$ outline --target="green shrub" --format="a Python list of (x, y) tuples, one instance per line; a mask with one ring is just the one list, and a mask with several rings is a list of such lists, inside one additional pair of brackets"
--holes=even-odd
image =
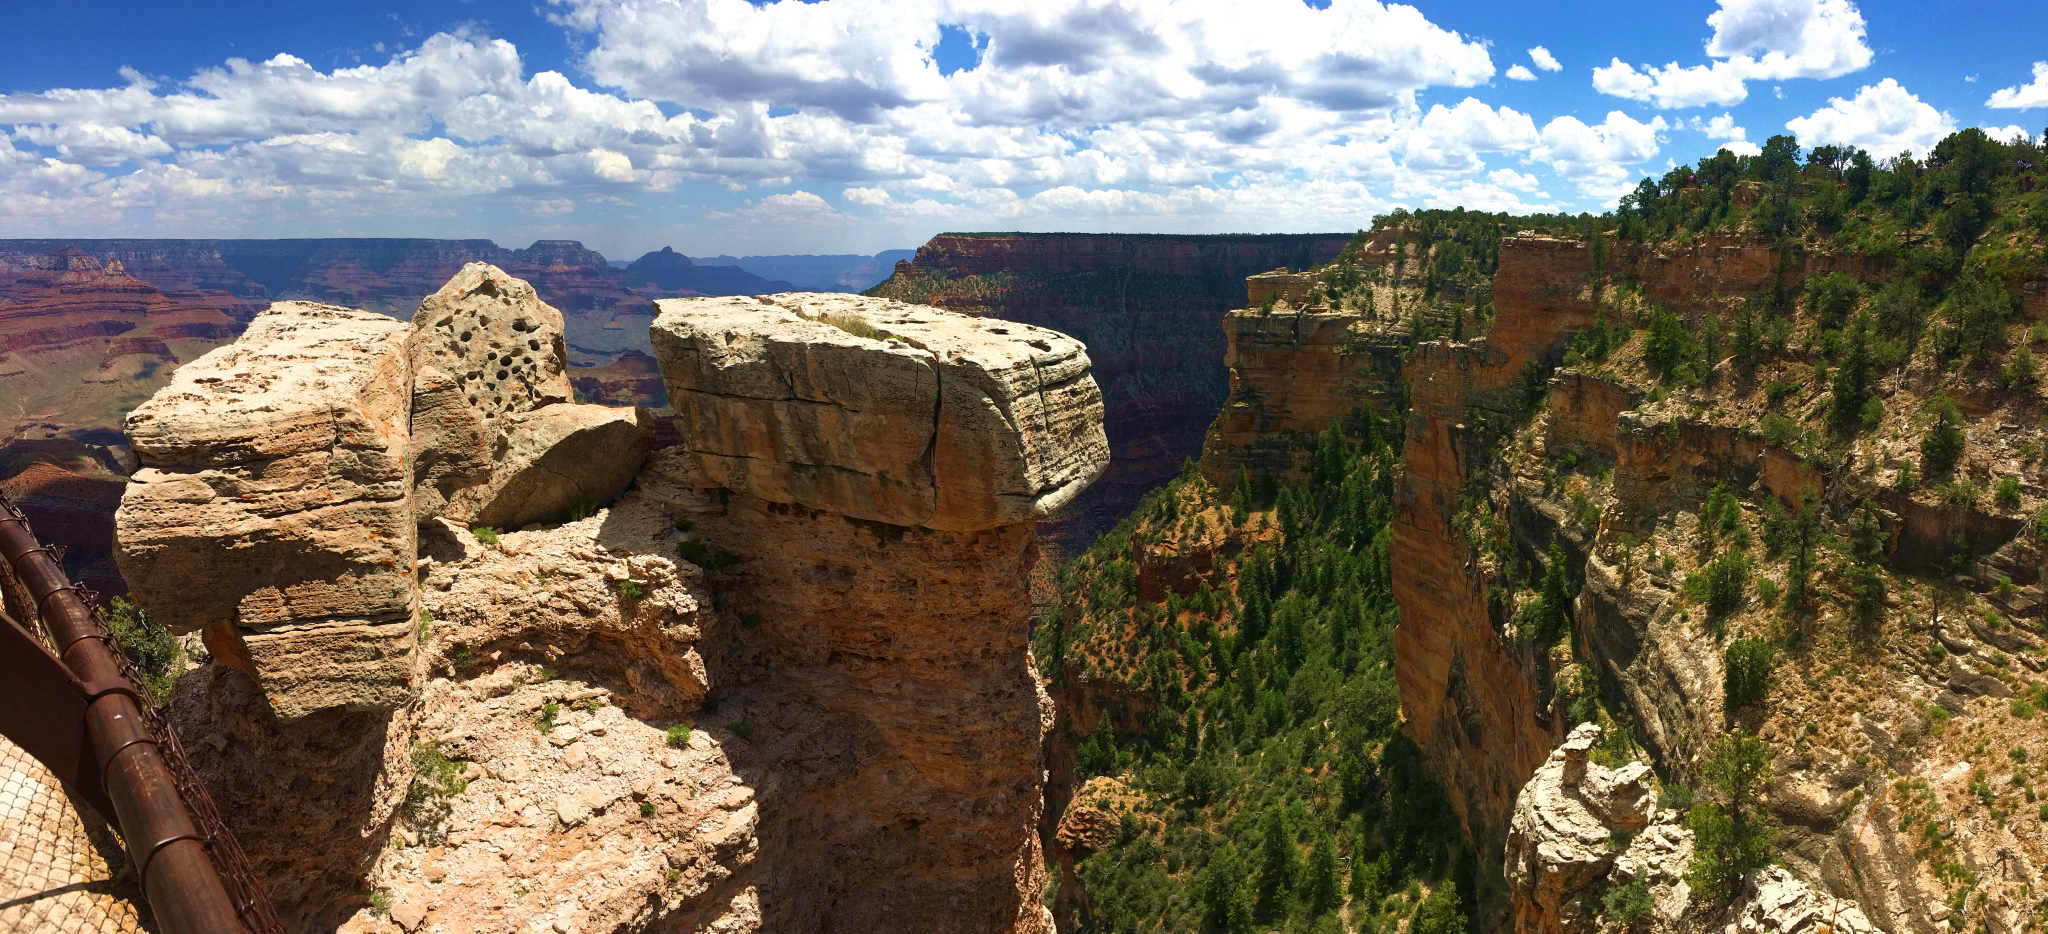
[(101, 626), (126, 653), (142, 686), (151, 697), (159, 701), (165, 701), (185, 667), (186, 656), (176, 637), (145, 610), (125, 597), (116, 597), (98, 614)]
[(1962, 452), (1967, 440), (1963, 430), (1964, 417), (1952, 399), (1946, 394), (1937, 394), (1928, 404), (1928, 409), (1935, 417), (1934, 423), (1923, 438), (1920, 446), (1924, 471), (1930, 475), (1945, 474), (1952, 470)]
[(639, 805), (639, 809), (640, 815), (644, 818), (650, 818), (654, 816), (657, 809), (655, 803), (651, 801), (642, 801)]
[(1762, 434), (1766, 443), (1776, 446), (1786, 446), (1798, 440), (1802, 433), (1798, 423), (1782, 415), (1775, 413), (1767, 413), (1762, 420)]
[(666, 732), (666, 744), (670, 747), (679, 749), (686, 746), (691, 736), (691, 728), (680, 723), (669, 727)]
[(1731, 710), (1761, 701), (1768, 692), (1770, 677), (1774, 664), (1772, 646), (1768, 640), (1757, 638), (1736, 640), (1729, 645), (1724, 654), (1724, 683), (1727, 705)]
[(1721, 795), (1723, 801), (1695, 806), (1687, 815), (1686, 825), (1696, 833), (1695, 856), (1684, 877), (1698, 897), (1708, 900), (1725, 900), (1735, 895), (1741, 879), (1748, 871), (1769, 864), (1777, 833), (1761, 819), (1761, 794), (1771, 781), (1769, 745), (1739, 729), (1714, 743), (1705, 771), (1708, 781)]
[(549, 701), (544, 704), (542, 714), (537, 723), (538, 730), (544, 734), (551, 733), (556, 724), (561, 708), (557, 702)]
[(413, 773), (403, 804), (403, 810), (408, 824), (417, 829), (433, 828), (445, 819), (451, 809), (447, 800), (466, 791), (467, 781), (462, 777), (467, 763), (448, 758), (434, 742), (423, 740), (414, 745), (410, 755)]
[(753, 734), (753, 730), (750, 724), (743, 720), (735, 720), (728, 724), (727, 729), (735, 735), (743, 739), (750, 739)]
[(2018, 508), (2021, 503), (2021, 484), (2016, 477), (2008, 475), (2001, 478), (1994, 487), (1994, 495), (1995, 501), (2000, 508), (2009, 510)]
[(850, 315), (837, 315), (828, 313), (820, 315), (813, 320), (829, 325), (857, 337), (876, 340), (887, 340), (894, 339), (894, 335), (884, 330), (876, 328), (864, 320)]
[(1639, 876), (1636, 880), (1626, 885), (1610, 887), (1603, 900), (1606, 920), (1626, 926), (1649, 915), (1654, 906), (1645, 878)]
[(594, 515), (602, 507), (593, 499), (581, 498), (571, 504), (568, 514), (568, 521), (573, 522), (581, 521)]
[(486, 526), (477, 526), (470, 530), (473, 536), (480, 542), (489, 546), (497, 546), (499, 542), (499, 534), (496, 529)]
[(619, 580), (616, 586), (621, 596), (629, 600), (636, 600), (642, 598), (645, 593), (644, 588), (636, 582), (631, 580)]
[(1751, 568), (1750, 560), (1745, 553), (1731, 550), (1723, 553), (1698, 572), (1687, 576), (1685, 586), (1688, 596), (1705, 607), (1708, 620), (1717, 623), (1740, 607), (1746, 594)]

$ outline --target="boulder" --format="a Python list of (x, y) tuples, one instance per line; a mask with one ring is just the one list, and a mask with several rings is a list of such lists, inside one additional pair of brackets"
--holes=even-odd
[(651, 417), (644, 410), (593, 405), (558, 404), (504, 418), (495, 443), (496, 456), (484, 482), (454, 491), (440, 513), (465, 525), (512, 529), (532, 523), (562, 521), (580, 506), (587, 512), (614, 499), (627, 488), (653, 448), (654, 435)]
[(595, 507), (610, 501), (626, 488), (653, 444), (652, 424), (635, 409), (569, 404), (573, 392), (567, 376), (562, 314), (541, 300), (528, 283), (486, 263), (469, 263), (439, 291), (423, 300), (414, 318), (411, 345), (418, 368), (414, 383), (415, 506), (418, 521), (444, 516), (468, 525), (514, 528), (534, 522), (565, 520), (577, 506)]
[(1588, 761), (1588, 753), (1598, 739), (1600, 727), (1589, 723), (1578, 726), (1529, 780), (1516, 800), (1505, 852), (1506, 871), (1517, 934), (1557, 934), (1593, 931), (1597, 925), (1584, 906), (1603, 890), (1621, 852), (1615, 841), (1646, 827), (1654, 811), (1654, 796), (1648, 783), (1649, 767), (1639, 762), (1610, 770)]
[(423, 300), (413, 318), (412, 351), (421, 366), (431, 365), (454, 378), (464, 397), (486, 423), (574, 398), (567, 376), (563, 315), (540, 299), (531, 285), (487, 263), (469, 263), (438, 291)]
[(408, 452), (412, 377), (405, 325), (379, 314), (307, 302), (279, 302), (257, 317), (234, 344), (214, 350), (178, 370), (169, 385), (127, 416), (126, 432), (139, 463), (117, 511), (117, 561), (137, 600), (180, 634), (203, 629), (217, 657), (240, 659), (263, 684), (275, 710), (287, 719), (325, 708), (387, 709), (409, 698), (414, 606), (412, 572), (415, 536)]
[(662, 299), (651, 337), (680, 432), (706, 483), (777, 503), (795, 504), (865, 520), (951, 531), (967, 531), (1034, 521), (1068, 503), (1107, 468), (1108, 448), (1101, 428), (1103, 405), (1083, 345), (1051, 330), (881, 299), (826, 293), (788, 293), (771, 297)]

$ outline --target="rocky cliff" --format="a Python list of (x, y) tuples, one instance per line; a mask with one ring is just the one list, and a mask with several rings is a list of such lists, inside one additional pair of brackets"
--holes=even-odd
[(570, 402), (560, 316), (524, 281), (476, 263), (426, 299), (411, 325), (369, 312), (301, 302), (276, 302), (235, 342), (189, 364), (127, 423), (140, 462), (119, 511), (119, 557), (139, 599), (177, 632), (200, 632), (203, 664), (180, 679), (170, 714), (289, 924), (346, 930), (780, 930), (864, 929), (1046, 931), (1041, 743), (1052, 716), (1026, 644), (1036, 522), (1074, 497), (1108, 463), (1099, 400), (1082, 346), (1063, 335), (890, 302), (815, 294), (666, 305), (657, 331), (658, 363), (680, 408), (679, 445), (647, 465), (645, 416)]
[(1063, 550), (1076, 551), (1127, 512), (1145, 492), (1174, 476), (1185, 459), (1199, 455), (1205, 430), (1229, 392), (1227, 374), (1216, 365), (1227, 347), (1218, 327), (1225, 311), (1242, 306), (1245, 276), (1282, 267), (1302, 268), (1333, 259), (1350, 238), (1344, 235), (1189, 236), (1021, 233), (1017, 234), (942, 234), (918, 250), (916, 257), (867, 293), (1043, 327), (1074, 335), (1088, 346), (1105, 399), (1107, 432), (1116, 459), (1093, 493), (1047, 531)]

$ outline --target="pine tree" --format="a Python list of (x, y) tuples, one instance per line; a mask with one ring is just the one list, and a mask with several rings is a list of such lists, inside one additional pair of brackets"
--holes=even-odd
[(1234, 849), (1227, 845), (1211, 856), (1205, 869), (1202, 890), (1202, 902), (1210, 921), (1217, 929), (1234, 934), (1247, 934), (1253, 930), (1254, 899), (1249, 880)]
[(1770, 749), (1765, 742), (1739, 729), (1715, 742), (1704, 773), (1709, 784), (1721, 793), (1722, 801), (1697, 805), (1687, 814), (1687, 825), (1696, 835), (1695, 856), (1684, 877), (1695, 893), (1708, 900), (1732, 897), (1744, 873), (1769, 863), (1777, 833), (1761, 820), (1759, 812), (1761, 793), (1771, 780)]
[(1300, 856), (1295, 847), (1295, 831), (1284, 808), (1275, 806), (1267, 809), (1261, 820), (1262, 841), (1261, 850), (1262, 863), (1260, 877), (1261, 899), (1270, 909), (1294, 890)]
[(1337, 909), (1342, 893), (1339, 882), (1336, 846), (1327, 830), (1319, 830), (1302, 879), (1302, 894), (1312, 916), (1319, 916)]

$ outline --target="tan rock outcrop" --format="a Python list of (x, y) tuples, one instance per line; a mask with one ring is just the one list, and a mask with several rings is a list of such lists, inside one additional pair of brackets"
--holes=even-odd
[(1503, 857), (1517, 934), (1583, 934), (1596, 928), (1595, 919), (1585, 914), (1586, 905), (1603, 892), (1620, 853), (1614, 842), (1618, 834), (1634, 835), (1648, 826), (1656, 810), (1648, 766), (1636, 761), (1613, 771), (1589, 762), (1588, 753), (1599, 739), (1600, 727), (1589, 723), (1576, 728), (1519, 792)]
[[(898, 525), (960, 531), (990, 528), (1043, 518), (1064, 505), (1101, 474), (1108, 462), (1100, 396), (1080, 342), (1048, 330), (885, 300), (824, 293), (792, 293), (773, 297), (663, 300), (651, 334), (680, 430), (711, 482), (761, 499)], [(832, 317), (881, 334), (863, 337), (826, 322)]]
[(636, 409), (572, 404), (561, 313), (540, 299), (528, 283), (486, 263), (469, 263), (440, 290), (424, 299), (413, 319), (411, 348), (419, 367), (415, 382), (416, 512), (421, 522), (442, 514), (465, 525), (515, 528), (544, 520), (560, 520), (579, 507), (586, 511), (622, 493), (653, 446), (652, 425)]
[(501, 419), (495, 462), (485, 481), (456, 491), (441, 514), (464, 525), (511, 529), (542, 521), (560, 521), (580, 506), (586, 511), (608, 501), (627, 488), (653, 447), (652, 418), (640, 409), (562, 403)]
[(643, 493), (666, 499), (721, 569), (709, 581), (742, 622), (712, 667), (720, 721), (748, 723), (763, 772), (776, 778), (761, 787), (759, 886), (764, 931), (858, 930), (1050, 932), (1038, 825), (1043, 807), (1041, 741), (1054, 713), (1029, 656), (1029, 573), (1037, 554), (1030, 522), (965, 533), (887, 525), (713, 489), (691, 490), (692, 474), (675, 454), (663, 453), (642, 476)]
[(140, 462), (117, 514), (120, 567), (138, 600), (180, 633), (204, 630), (217, 655), (245, 654), (279, 715), (293, 719), (324, 708), (389, 709), (409, 698), (413, 643), (413, 516), (407, 460), (412, 377), (404, 324), (367, 312), (302, 302), (279, 302), (254, 320), (240, 339), (183, 367), (167, 387), (128, 416), (127, 435)]
[(1206, 434), (1201, 463), (1209, 482), (1228, 489), (1241, 466), (1252, 470), (1271, 469), (1283, 476), (1297, 471), (1298, 435), (1317, 433), (1367, 407), (1382, 407), (1397, 394), (1404, 344), (1391, 333), (1374, 327), (1361, 310), (1332, 311), (1326, 307), (1296, 307), (1292, 297), (1268, 310), (1258, 307), (1259, 277), (1248, 279), (1253, 307), (1226, 313), (1223, 325), (1229, 347), (1223, 360), (1230, 373), (1231, 394)]

